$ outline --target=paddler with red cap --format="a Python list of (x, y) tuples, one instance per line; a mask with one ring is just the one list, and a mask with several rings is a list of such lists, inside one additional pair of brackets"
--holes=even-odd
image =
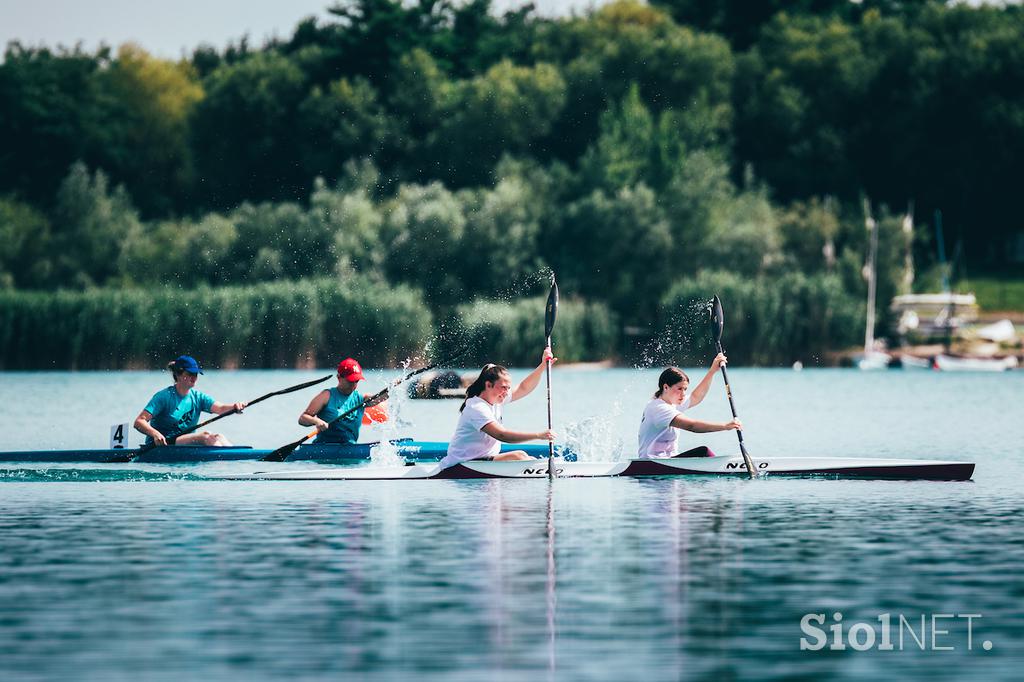
[[(383, 402), (373, 405), (367, 404), (363, 396), (357, 389), (358, 383), (364, 379), (360, 364), (354, 358), (346, 358), (337, 365), (338, 386), (321, 391), (310, 403), (298, 420), (299, 425), (316, 427), (319, 432), (314, 444), (344, 444), (357, 442), (361, 425), (373, 421), (383, 421), (387, 418)], [(342, 420), (337, 418), (351, 410)]]

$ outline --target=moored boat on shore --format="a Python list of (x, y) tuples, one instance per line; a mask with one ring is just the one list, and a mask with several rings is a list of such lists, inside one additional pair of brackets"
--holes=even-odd
[(1017, 367), (1019, 363), (1015, 356), (1009, 356), (997, 358), (960, 357), (944, 354), (938, 354), (934, 360), (934, 367), (939, 370), (944, 371), (975, 372), (1000, 372)]

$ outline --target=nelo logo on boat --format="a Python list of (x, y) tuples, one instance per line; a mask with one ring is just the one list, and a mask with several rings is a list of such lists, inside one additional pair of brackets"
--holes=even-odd
[[(521, 472), (525, 475), (547, 475), (548, 471), (547, 466), (543, 468), (524, 468)], [(564, 469), (559, 468), (555, 470), (556, 475), (561, 475), (564, 471)]]
[[(741, 461), (737, 462), (727, 462), (725, 465), (727, 469), (746, 469), (745, 463)], [(762, 461), (754, 463), (758, 469), (767, 469), (769, 466), (769, 462), (765, 461)]]
[[(965, 648), (970, 651), (975, 649), (974, 635), (975, 621), (982, 618), (982, 614), (950, 613), (918, 614), (909, 618), (902, 614), (883, 613), (877, 616), (876, 621), (862, 621), (844, 625), (842, 613), (838, 612), (832, 614), (832, 623), (825, 629), (826, 613), (807, 613), (800, 620), (801, 631), (808, 636), (800, 639), (800, 650), (819, 651), (823, 649), (866, 651), (872, 649), (887, 651), (910, 649), (937, 651), (948, 651)], [(991, 640), (984, 640), (981, 644), (982, 649), (989, 651), (993, 646)]]

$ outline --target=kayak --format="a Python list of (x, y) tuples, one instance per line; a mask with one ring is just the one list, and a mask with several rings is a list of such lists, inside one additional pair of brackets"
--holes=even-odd
[[(243, 446), (213, 447), (184, 445), (154, 448), (134, 457), (135, 449), (96, 449), (0, 452), (0, 462), (107, 463), (125, 463), (130, 462), (172, 464), (183, 464), (214, 461), (231, 461), (260, 460), (273, 451)], [(370, 459), (373, 449), (381, 446), (380, 442), (349, 444), (312, 444), (302, 445), (289, 455), (286, 461), (311, 461), (327, 463), (364, 461)], [(419, 441), (404, 438), (388, 442), (398, 455), (408, 460), (423, 461), (436, 461), (444, 457), (447, 452), (448, 442)], [(545, 444), (528, 444), (524, 445), (503, 445), (503, 451), (522, 450), (535, 457), (547, 457), (549, 447)], [(557, 444), (554, 451), (571, 461), (576, 458), (575, 452)]]
[[(547, 458), (528, 461), (469, 461), (442, 470), (437, 464), (413, 464), (402, 467), (369, 467), (268, 471), (214, 477), (229, 480), (392, 480), (405, 479), (424, 480), (441, 479), (546, 478), (548, 474)], [(916, 480), (970, 480), (976, 464), (967, 462), (897, 459), (803, 457), (779, 457), (755, 460), (755, 466), (759, 474), (790, 476)], [(699, 458), (677, 458), (635, 459), (618, 462), (574, 462), (555, 458), (556, 476), (570, 478), (664, 476), (748, 476), (741, 456), (716, 456)]]

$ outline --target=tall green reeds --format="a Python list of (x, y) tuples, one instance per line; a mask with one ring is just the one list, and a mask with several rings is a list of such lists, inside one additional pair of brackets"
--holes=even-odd
[(706, 305), (716, 293), (723, 302), (725, 321), (723, 344), (733, 362), (762, 365), (781, 365), (800, 360), (806, 363), (824, 364), (823, 357), (828, 350), (853, 345), (863, 336), (865, 323), (863, 303), (845, 291), (838, 276), (827, 274), (805, 275), (797, 271), (776, 277), (744, 278), (725, 272), (705, 272), (695, 278), (676, 283), (663, 300), (664, 317), (659, 335), (648, 352), (652, 363), (706, 364), (712, 354)]
[[(512, 366), (534, 366), (539, 362), (544, 344), (545, 296), (511, 302), (480, 300), (457, 308), (455, 327), (461, 333), (441, 335), (441, 344), (449, 354), (456, 345), (467, 344), (472, 351), (460, 361), (465, 364), (479, 364), (490, 362)], [(615, 317), (604, 304), (563, 299), (560, 304), (553, 336), (554, 351), (561, 362), (598, 361), (608, 359), (616, 355), (618, 335)]]
[(432, 317), (420, 294), (406, 287), (393, 287), (361, 281), (313, 280), (210, 289), (94, 290), (83, 292), (0, 292), (0, 369), (30, 369), (157, 368), (180, 353), (193, 354), (208, 366), (253, 367), (329, 366), (349, 354), (369, 365), (391, 365), (407, 357), (419, 355), (432, 333)]

